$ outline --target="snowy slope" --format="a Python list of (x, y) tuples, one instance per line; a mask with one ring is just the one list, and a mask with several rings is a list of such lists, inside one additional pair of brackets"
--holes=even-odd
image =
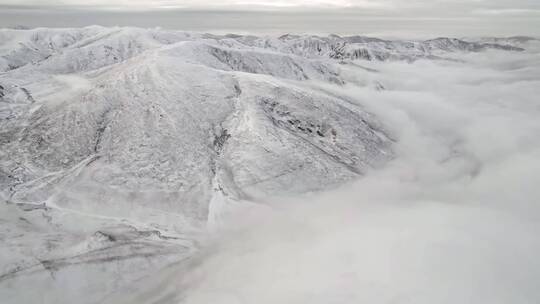
[[(79, 29), (0, 30), (0, 195), (2, 199), (0, 231), (4, 246), (0, 250), (0, 296), (8, 303), (31, 301), (36, 294), (21, 295), (16, 290), (29, 284), (48, 284), (50, 291), (59, 288), (73, 277), (80, 278), (67, 293), (52, 292), (40, 295), (48, 303), (97, 303), (109, 293), (145, 275), (146, 270), (183, 259), (196, 250), (198, 236), (219, 213), (224, 205), (245, 201), (261, 202), (267, 195), (290, 195), (331, 188), (360, 177), (394, 157), (393, 136), (377, 117), (365, 110), (360, 101), (334, 92), (335, 85), (371, 86), (375, 90), (383, 90), (386, 85), (377, 81), (377, 70), (362, 67), (362, 60), (406, 60), (451, 58), (453, 53), (479, 52), (488, 49), (515, 52), (523, 49), (507, 44), (483, 43), (443, 38), (426, 41), (390, 41), (361, 37), (284, 36), (280, 37), (219, 36), (152, 29), (87, 27)], [(93, 295), (82, 300), (77, 298), (80, 293)]]

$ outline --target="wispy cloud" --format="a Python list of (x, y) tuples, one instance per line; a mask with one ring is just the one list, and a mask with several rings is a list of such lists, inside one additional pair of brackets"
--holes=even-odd
[(474, 14), (485, 15), (540, 15), (540, 9), (534, 9), (512, 8), (505, 8), (503, 9), (477, 9), (473, 11)]
[(121, 7), (128, 8), (136, 6), (151, 7), (197, 8), (234, 7), (333, 7), (387, 7), (390, 2), (386, 1), (360, 0), (279, 0), (272, 1), (270, 0), (225, 0), (207, 1), (185, 0), (159, 0), (155, 1), (149, 0), (92, 0), (88, 1), (70, 0), (57, 1), (43, 0), (1, 0), (0, 5), (37, 6), (77, 6), (88, 7), (92, 6), (111, 7)]

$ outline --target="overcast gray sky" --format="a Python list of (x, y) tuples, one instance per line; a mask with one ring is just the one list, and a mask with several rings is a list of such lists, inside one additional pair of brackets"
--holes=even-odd
[(445, 35), (461, 36), (468, 35), (540, 35), (540, 0), (274, 0), (223, 0), (207, 1), (185, 0), (0, 0), (0, 27), (23, 25), (32, 27), (41, 26), (82, 26), (94, 24), (105, 25), (126, 25), (148, 27), (159, 26), (187, 30), (217, 32), (222, 31), (268, 33), (301, 32), (348, 34), (352, 33), (363, 34), (426, 36)]
[(354, 7), (376, 10), (406, 9), (445, 8), (452, 6), (465, 10), (474, 11), (481, 13), (513, 14), (518, 13), (522, 14), (539, 13), (539, 1), (535, 0), (216, 0), (212, 1), (190, 0), (75, 0), (1, 0), (0, 3), (6, 5), (29, 6), (68, 6), (114, 8), (130, 9), (145, 8), (201, 8), (205, 9), (212, 8), (226, 8), (230, 9), (251, 7), (282, 8), (307, 7), (315, 8), (326, 7), (343, 7), (347, 8)]

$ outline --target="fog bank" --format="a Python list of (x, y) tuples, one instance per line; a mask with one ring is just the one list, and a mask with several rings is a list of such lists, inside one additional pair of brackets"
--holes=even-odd
[(396, 140), (396, 158), (382, 169), (372, 171), (360, 180), (333, 191), (309, 194), (299, 198), (269, 198), (266, 204), (243, 204), (232, 206), (230, 215), (209, 239), (205, 248), (198, 256), (185, 263), (169, 268), (135, 286), (128, 297), (123, 293), (112, 299), (111, 303), (287, 303), (532, 303), (540, 301), (540, 262), (537, 256), (540, 249), (540, 130), (540, 57), (537, 51), (518, 54), (492, 52), (459, 56), (459, 62), (421, 61), (413, 63), (365, 63), (371, 68), (379, 70), (370, 77), (386, 86), (384, 92), (362, 87), (326, 88), (343, 91), (380, 118)]

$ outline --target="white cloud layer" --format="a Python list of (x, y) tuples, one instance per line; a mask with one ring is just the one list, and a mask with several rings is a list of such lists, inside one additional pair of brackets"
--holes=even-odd
[(197, 8), (214, 7), (223, 7), (238, 6), (242, 7), (253, 6), (282, 7), (304, 6), (311, 7), (329, 6), (338, 7), (363, 6), (378, 6), (377, 1), (361, 0), (357, 1), (351, 0), (313, 0), (309, 1), (303, 0), (247, 0), (225, 0), (207, 1), (185, 0), (115, 0), (111, 1), (103, 0), (91, 0), (87, 1), (71, 0), (58, 1), (40, 0), (2, 0), (0, 3), (14, 5), (63, 5), (86, 6), (115, 6), (128, 8), (133, 6), (156, 7), (193, 7)]
[(494, 52), (462, 56), (468, 63), (421, 61), (414, 63), (374, 63), (370, 67), (381, 70), (373, 77), (390, 89), (381, 93), (367, 88), (349, 87), (344, 90), (381, 118), (399, 141), (396, 147), (399, 156), (384, 169), (373, 172), (360, 181), (342, 189), (323, 194), (315, 194), (296, 201), (275, 199), (273, 207), (248, 209), (231, 219), (228, 233), (217, 235), (200, 257), (187, 266), (169, 268), (156, 278), (142, 282), (141, 291), (128, 298), (116, 298), (112, 303), (137, 303), (138, 299), (166, 300), (177, 303), (294, 303), (298, 304), (393, 303), (531, 303), (540, 299), (540, 264), (537, 256), (540, 249), (540, 187), (540, 125), (539, 116), (540, 58), (537, 53), (508, 55)]

